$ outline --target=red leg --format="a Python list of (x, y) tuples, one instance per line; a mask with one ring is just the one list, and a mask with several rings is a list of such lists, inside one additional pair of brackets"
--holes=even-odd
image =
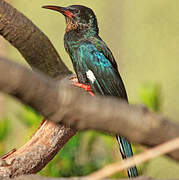
[(86, 91), (88, 91), (91, 96), (94, 96), (94, 92), (93, 94), (91, 87), (88, 85), (83, 84), (78, 82), (78, 80), (76, 76), (72, 76), (69, 80), (73, 81), (73, 84), (77, 87), (82, 88)]
[(74, 85), (80, 88), (83, 88), (84, 90), (89, 92), (91, 96), (94, 96), (94, 93), (92, 91), (91, 86), (80, 83), (79, 83), (76, 81), (74, 81)]

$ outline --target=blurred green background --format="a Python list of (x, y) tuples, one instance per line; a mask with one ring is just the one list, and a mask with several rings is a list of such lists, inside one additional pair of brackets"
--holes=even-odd
[[(56, 0), (50, 1), (38, 0), (8, 0), (11, 4), (22, 12), (34, 22), (50, 39), (68, 66), (72, 69), (71, 62), (63, 47), (63, 38), (65, 26), (64, 17), (58, 13), (42, 9), (41, 6), (46, 5), (54, 5), (67, 6), (73, 4), (81, 4), (91, 7), (97, 15), (102, 39), (106, 42), (112, 51), (116, 59), (128, 93), (130, 103), (141, 103), (145, 104), (154, 111), (160, 112), (176, 121), (178, 120), (179, 112), (177, 108), (179, 103), (178, 93), (179, 83), (179, 76), (176, 74), (179, 70), (178, 62), (179, 54), (179, 0), (170, 1), (166, 0), (151, 0), (149, 1), (135, 0), (136, 1), (124, 0), (113, 1), (109, 0), (97, 0), (93, 1), (89, 0)], [(120, 156), (115, 138), (107, 135), (91, 131), (86, 132), (80, 132), (74, 137), (69, 142), (58, 154), (40, 174), (57, 177), (60, 176), (78, 176), (85, 175), (110, 163), (120, 160)], [(41, 117), (28, 107), (24, 106), (10, 97), (0, 94), (0, 152), (1, 154), (17, 146), (17, 148), (26, 142), (40, 123)], [(140, 174), (147, 175), (159, 178), (175, 178), (179, 177), (179, 164), (165, 157), (159, 157), (147, 163), (142, 164), (139, 168)], [(4, 39), (0, 38), (0, 54), (26, 65), (26, 63), (16, 49), (9, 45)], [(136, 154), (144, 150), (144, 148), (138, 145), (133, 147)], [(123, 177), (127, 174), (122, 172), (113, 177)]]

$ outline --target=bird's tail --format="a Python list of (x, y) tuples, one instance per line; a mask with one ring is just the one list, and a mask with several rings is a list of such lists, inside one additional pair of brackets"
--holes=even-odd
[[(118, 135), (116, 135), (117, 140), (119, 144), (119, 148), (122, 155), (122, 157), (123, 159), (133, 156), (132, 148), (130, 143), (124, 138)], [(138, 172), (136, 166), (135, 166), (133, 167), (132, 167), (128, 169), (127, 170), (129, 178), (137, 177), (138, 176)]]

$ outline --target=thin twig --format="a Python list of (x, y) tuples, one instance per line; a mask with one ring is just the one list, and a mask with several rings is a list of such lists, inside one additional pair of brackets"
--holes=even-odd
[(121, 162), (114, 163), (103, 168), (95, 172), (88, 176), (87, 175), (87, 180), (99, 180), (110, 176), (118, 172), (131, 167), (133, 166), (149, 160), (159, 156), (170, 152), (175, 150), (179, 148), (179, 138), (175, 138), (175, 139), (157, 146), (144, 152), (140, 154), (127, 159)]

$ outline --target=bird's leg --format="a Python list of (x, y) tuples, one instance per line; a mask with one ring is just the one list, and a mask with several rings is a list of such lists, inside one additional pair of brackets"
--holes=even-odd
[(76, 76), (73, 76), (72, 78), (71, 76), (69, 80), (73, 81), (73, 85), (80, 88), (85, 89), (83, 90), (88, 91), (91, 96), (94, 96), (94, 93), (93, 93), (90, 85), (83, 84), (78, 82), (78, 80)]
[(90, 85), (86, 85), (78, 82), (74, 82), (74, 85), (80, 88), (83, 88), (84, 90), (89, 92), (90, 94), (90, 95), (94, 96), (94, 93), (93, 93)]

